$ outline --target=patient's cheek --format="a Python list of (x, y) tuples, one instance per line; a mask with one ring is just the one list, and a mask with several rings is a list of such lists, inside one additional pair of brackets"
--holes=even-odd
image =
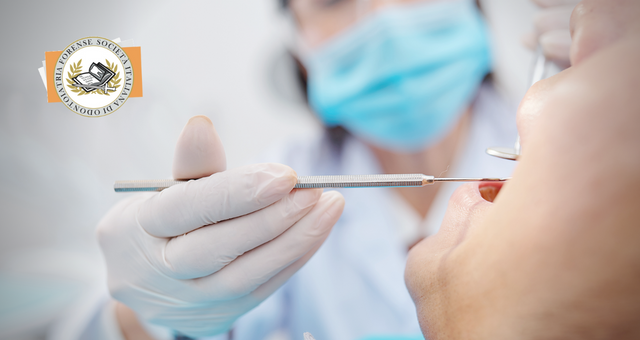
[(484, 199), (489, 202), (493, 202), (497, 196), (499, 192), (502, 187), (502, 183), (484, 183), (479, 186), (479, 190), (482, 197)]

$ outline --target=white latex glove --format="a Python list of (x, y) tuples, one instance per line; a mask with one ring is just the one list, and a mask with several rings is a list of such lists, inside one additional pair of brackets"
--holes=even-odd
[(570, 56), (571, 42), (570, 23), (571, 13), (580, 0), (531, 0), (542, 8), (534, 17), (534, 31), (526, 35), (523, 40), (527, 47), (533, 50), (537, 47), (538, 42), (547, 58), (563, 68), (570, 66)]
[(168, 327), (191, 337), (209, 336), (226, 332), (237, 318), (252, 309), (277, 289), (309, 259), (321, 245), (340, 216), (344, 206), (344, 198), (335, 191), (324, 193), (320, 190), (291, 190), (296, 182), (296, 173), (287, 166), (276, 164), (256, 164), (225, 171), (224, 152), (212, 123), (205, 117), (194, 117), (188, 123), (179, 139), (174, 163), (174, 177), (181, 178), (197, 177), (220, 171), (210, 176), (171, 187), (161, 192), (135, 195), (118, 203), (99, 223), (97, 231), (98, 239), (107, 263), (109, 288), (112, 296), (132, 309), (144, 321)]

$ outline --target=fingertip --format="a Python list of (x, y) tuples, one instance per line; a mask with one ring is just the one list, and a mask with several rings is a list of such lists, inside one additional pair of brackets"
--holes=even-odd
[(256, 165), (262, 168), (263, 171), (276, 175), (280, 177), (294, 177), (297, 181), (297, 175), (295, 171), (290, 167), (286, 165), (278, 163), (264, 163)]
[(293, 190), (294, 187), (297, 183), (297, 173), (290, 167), (286, 165), (278, 163), (265, 163), (265, 171), (277, 177), (281, 177), (285, 179), (289, 184), (291, 188), (289, 191)]
[(277, 163), (263, 163), (249, 166), (249, 171), (252, 175), (252, 181), (246, 184), (255, 188), (255, 192), (254, 196), (261, 204), (270, 204), (283, 198), (293, 190), (297, 182), (297, 177), (295, 171), (288, 166)]
[(316, 204), (319, 200), (322, 194), (322, 189), (295, 189), (290, 193), (290, 197), (297, 209), (296, 210), (298, 211), (306, 209)]
[(316, 229), (322, 234), (328, 232), (337, 222), (344, 210), (345, 202), (344, 198), (341, 193), (334, 191), (328, 191), (323, 193), (316, 205), (321, 211), (321, 215), (320, 219), (316, 225)]
[(265, 283), (261, 285), (250, 294), (248, 298), (255, 300), (261, 301), (270, 295), (283, 284), (307, 262), (314, 255), (324, 242), (328, 235), (326, 235), (317, 241), (310, 250), (306, 252), (303, 256), (279, 272)]
[(326, 201), (329, 206), (335, 209), (339, 209), (341, 214), (341, 212), (345, 205), (345, 201), (344, 197), (340, 192), (333, 190), (322, 193), (322, 197), (324, 197)]
[[(311, 235), (315, 238), (322, 237), (330, 230), (337, 221), (342, 213), (344, 206), (344, 200), (341, 194), (340, 194), (335, 191), (330, 191), (326, 192), (322, 192), (319, 199), (311, 211), (304, 217), (313, 222), (306, 224), (309, 228), (308, 230), (311, 231)], [(301, 189), (306, 191), (310, 189)]]
[(179, 137), (176, 146), (173, 164), (173, 176), (177, 179), (193, 179), (205, 177), (217, 172), (226, 171), (226, 155), (220, 138), (212, 122), (208, 117), (200, 115), (190, 118)]
[(212, 127), (213, 127), (213, 123), (207, 116), (203, 115), (198, 115), (192, 117), (188, 120), (187, 125), (198, 124), (204, 124), (209, 125)]

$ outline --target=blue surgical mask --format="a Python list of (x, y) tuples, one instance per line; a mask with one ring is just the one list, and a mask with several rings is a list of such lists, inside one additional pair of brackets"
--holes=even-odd
[(475, 3), (470, 0), (441, 0), (437, 1), (424, 1), (384, 8), (373, 13), (339, 35), (315, 49), (302, 52), (300, 57), (308, 72), (308, 95), (311, 106), (328, 126), (341, 125), (355, 135), (371, 143), (387, 149), (408, 152), (421, 150), (436, 142), (450, 131), (469, 105), (485, 76), (490, 70), (491, 61), (487, 27)]

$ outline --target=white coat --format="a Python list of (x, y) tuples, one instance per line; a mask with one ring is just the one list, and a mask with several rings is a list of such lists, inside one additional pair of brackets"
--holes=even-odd
[[(250, 340), (265, 339), (267, 335), (278, 330), (288, 334), (288, 339), (302, 339), (303, 332), (310, 332), (317, 340), (357, 340), (386, 336), (390, 339), (422, 339), (414, 305), (404, 284), (404, 272), (407, 254), (407, 244), (402, 239), (402, 230), (416, 229), (405, 224), (418, 223), (426, 235), (435, 233), (441, 224), (450, 196), (459, 184), (447, 183), (442, 186), (425, 220), (421, 221), (393, 190), (388, 188), (342, 189), (346, 205), (342, 216), (323, 245), (307, 264), (280, 289), (259, 306), (237, 321), (233, 333), (233, 340)], [(450, 177), (509, 177), (516, 163), (487, 156), (485, 149), (491, 146), (511, 146), (516, 138), (515, 110), (507, 106), (490, 85), (484, 84), (473, 106), (469, 135), (456, 163), (451, 165), (446, 175)], [(289, 144), (261, 160), (288, 164), (300, 175), (361, 174), (382, 173), (374, 157), (365, 145), (354, 138), (348, 138), (339, 154), (325, 136), (313, 139)], [(431, 190), (427, 187), (417, 190)]]

